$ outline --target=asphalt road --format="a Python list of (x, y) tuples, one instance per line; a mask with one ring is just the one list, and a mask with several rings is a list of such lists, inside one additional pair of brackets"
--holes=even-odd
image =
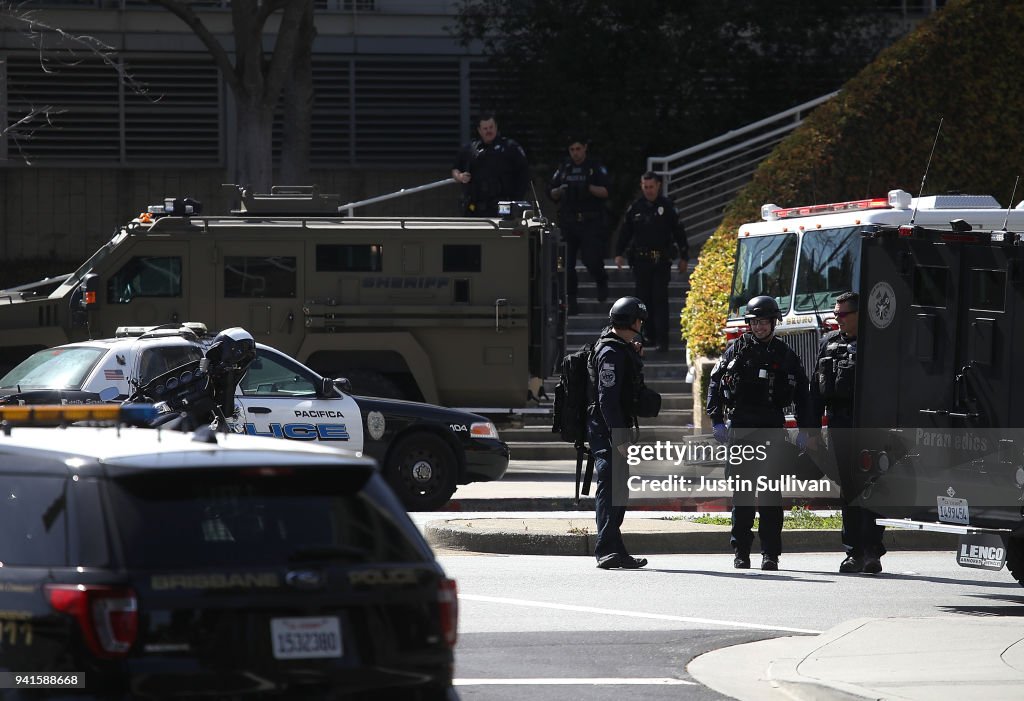
[(656, 555), (644, 571), (599, 571), (588, 557), (518, 556), (439, 553), (442, 566), (458, 581), (460, 600), (460, 635), (455, 666), (460, 696), (465, 700), (514, 699), (546, 700), (583, 698), (594, 701), (628, 698), (673, 699), (722, 699), (721, 695), (696, 683), (685, 671), (690, 658), (709, 650), (768, 637), (814, 634), (853, 618), (888, 616), (1019, 616), (1024, 624), (1024, 590), (1004, 572), (959, 569), (950, 553), (898, 552), (886, 556), (882, 576), (838, 575), (839, 553), (784, 554), (779, 573), (732, 570), (730, 555)]

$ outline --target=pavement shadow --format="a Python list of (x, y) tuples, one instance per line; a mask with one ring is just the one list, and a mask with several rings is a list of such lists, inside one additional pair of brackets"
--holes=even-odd
[(772, 573), (753, 568), (749, 570), (738, 570), (730, 572), (702, 570), (678, 569), (669, 569), (646, 567), (643, 571), (671, 574), (687, 574), (728, 578), (755, 577), (779, 581), (790, 581), (812, 583), (832, 583), (828, 580), (812, 579), (786, 574), (784, 570)]
[(1024, 618), (1024, 595), (1010, 596), (991, 594), (970, 595), (971, 598), (989, 601), (1003, 602), (1010, 605), (967, 604), (961, 605), (949, 605), (937, 607), (940, 611), (983, 617), (1017, 617)]
[(1000, 582), (970, 581), (965, 578), (960, 579), (943, 577), (928, 576), (903, 572), (885, 571), (875, 574), (854, 573), (837, 575), (836, 571), (804, 571), (808, 574), (818, 574), (835, 578), (859, 577), (864, 578), (913, 580), (962, 586), (966, 584), (979, 587), (992, 588), (1020, 589), (1020, 585), (1015, 582)]

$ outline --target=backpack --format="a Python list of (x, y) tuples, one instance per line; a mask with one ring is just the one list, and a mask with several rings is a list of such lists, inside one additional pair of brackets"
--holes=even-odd
[[(594, 457), (585, 444), (587, 436), (587, 412), (591, 403), (589, 399), (590, 367), (594, 358), (594, 344), (585, 344), (576, 351), (563, 356), (560, 366), (559, 380), (555, 388), (552, 432), (560, 434), (562, 440), (574, 444), (577, 451), (576, 480), (576, 503), (579, 503), (581, 491), (581, 474), (583, 477), (582, 494), (589, 495), (593, 473)], [(587, 456), (586, 471), (583, 476), (583, 456)]]

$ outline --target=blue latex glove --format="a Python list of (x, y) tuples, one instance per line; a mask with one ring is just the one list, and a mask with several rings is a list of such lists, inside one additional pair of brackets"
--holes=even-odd
[(721, 443), (726, 443), (728, 438), (728, 430), (725, 424), (719, 423), (713, 425), (713, 435), (716, 440)]
[(808, 436), (807, 432), (802, 430), (797, 433), (796, 439), (796, 445), (800, 452), (804, 452), (806, 449), (808, 441)]

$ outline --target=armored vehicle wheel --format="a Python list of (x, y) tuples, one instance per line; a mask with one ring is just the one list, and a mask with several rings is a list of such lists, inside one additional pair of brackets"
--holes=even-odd
[(405, 437), (392, 449), (387, 460), (384, 475), (408, 511), (424, 511), (435, 510), (448, 502), (456, 489), (458, 465), (454, 453), (444, 440), (430, 433), (420, 432)]
[(1006, 565), (1011, 574), (1018, 583), (1024, 586), (1024, 537), (1010, 537), (1008, 540)]

